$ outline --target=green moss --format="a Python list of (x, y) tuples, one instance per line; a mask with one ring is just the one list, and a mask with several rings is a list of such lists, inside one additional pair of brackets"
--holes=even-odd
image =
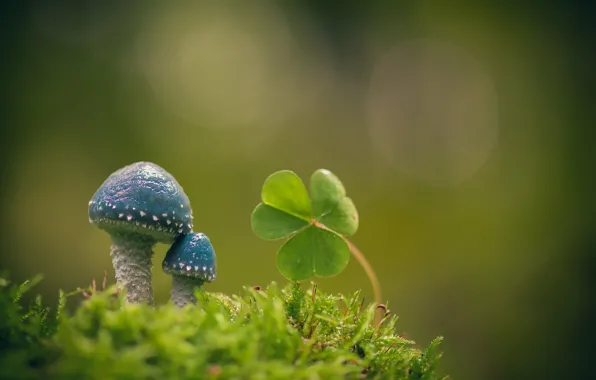
[(219, 293), (197, 292), (198, 306), (187, 306), (181, 309), (169, 304), (153, 307), (142, 304), (126, 304), (122, 294), (116, 294), (113, 287), (100, 292), (93, 289), (70, 316), (61, 311), (67, 296), (62, 293), (56, 312), (42, 305), (39, 298), (28, 308), (21, 307), (21, 294), (35, 282), (17, 286), (0, 277), (0, 378), (24, 379), (310, 379), (382, 378), (387, 379), (437, 379), (436, 364), (441, 355), (437, 348), (441, 338), (436, 338), (424, 352), (416, 348), (413, 342), (397, 335), (395, 331), (396, 316), (389, 315), (380, 322), (375, 321), (375, 313), (385, 312), (374, 305), (364, 305), (358, 291), (350, 297), (326, 294), (313, 285), (305, 289), (296, 283), (281, 288), (275, 282), (262, 289), (245, 288), (241, 295), (229, 297)]

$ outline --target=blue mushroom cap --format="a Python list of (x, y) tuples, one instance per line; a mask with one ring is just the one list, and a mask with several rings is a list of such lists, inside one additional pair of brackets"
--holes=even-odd
[(157, 242), (170, 243), (179, 235), (189, 233), (193, 227), (193, 217), (189, 199), (176, 179), (161, 167), (151, 162), (137, 162), (117, 170), (108, 177), (95, 193), (89, 203), (89, 219), (91, 223), (111, 234), (140, 234), (152, 236)]
[(200, 279), (204, 281), (211, 282), (216, 279), (216, 256), (212, 245), (208, 237), (202, 233), (192, 233), (179, 236), (168, 251), (162, 264), (162, 268), (165, 273), (186, 276)]

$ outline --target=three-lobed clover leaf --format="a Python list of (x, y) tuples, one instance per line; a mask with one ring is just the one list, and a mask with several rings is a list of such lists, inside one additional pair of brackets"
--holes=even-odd
[(354, 234), (358, 228), (358, 213), (352, 200), (346, 196), (345, 188), (339, 179), (329, 170), (319, 169), (312, 174), (310, 184), (310, 197), (301, 179), (292, 171), (284, 170), (274, 173), (265, 180), (261, 195), (262, 202), (254, 209), (251, 219), (252, 229), (258, 236), (266, 240), (276, 240), (290, 237), (278, 251), (278, 269), (288, 279), (297, 281), (307, 279), (313, 276), (328, 277), (337, 275), (347, 266), (350, 256), (350, 249), (343, 237)]

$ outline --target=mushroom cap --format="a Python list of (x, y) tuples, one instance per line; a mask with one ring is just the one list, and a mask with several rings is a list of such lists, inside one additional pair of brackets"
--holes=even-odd
[(169, 274), (186, 276), (200, 279), (207, 282), (211, 282), (215, 280), (216, 276), (216, 256), (212, 245), (208, 237), (202, 233), (191, 233), (186, 235), (180, 235), (168, 251), (162, 263), (162, 268), (165, 273)]
[(193, 225), (193, 217), (189, 199), (180, 185), (173, 176), (156, 164), (149, 162), (137, 162), (120, 169), (111, 174), (98, 189), (89, 203), (89, 221), (99, 228), (111, 234), (138, 234), (152, 236), (157, 242), (172, 243), (178, 235), (192, 231)]

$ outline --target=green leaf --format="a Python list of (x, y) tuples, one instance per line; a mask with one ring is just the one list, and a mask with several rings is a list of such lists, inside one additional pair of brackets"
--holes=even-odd
[(319, 218), (319, 222), (329, 228), (345, 236), (353, 235), (357, 231), (359, 224), (359, 219), (357, 210), (351, 198), (346, 197), (341, 200), (331, 212), (324, 215)]
[(337, 275), (347, 266), (350, 256), (350, 251), (348, 246), (342, 237), (331, 231), (319, 228), (314, 226), (310, 226), (289, 239), (280, 249), (278, 253), (278, 268), (285, 277), (291, 280), (298, 281), (307, 279), (313, 276), (326, 277)]
[(308, 222), (303, 219), (298, 218), (285, 212), (262, 203), (260, 203), (254, 210), (251, 217), (251, 225), (254, 233), (263, 239), (268, 240), (274, 240), (284, 238), (292, 234), (308, 225)]
[(287, 170), (283, 170), (272, 174), (265, 181), (263, 186), (261, 195), (263, 203), (274, 208), (310, 222), (312, 218), (312, 209), (309, 197), (306, 188), (301, 180), (294, 172)]
[(315, 215), (319, 222), (329, 228), (343, 235), (348, 236), (352, 235), (357, 231), (359, 224), (358, 214), (355, 206), (352, 200), (346, 196), (346, 190), (339, 178), (327, 169), (319, 169), (312, 174), (310, 184), (313, 207)]
[[(283, 275), (289, 279), (296, 281), (307, 279), (313, 276), (326, 277), (337, 275), (346, 267), (351, 254), (348, 245), (342, 235), (348, 236), (354, 234), (358, 227), (358, 213), (351, 199), (346, 196), (346, 191), (339, 178), (327, 169), (319, 169), (312, 174), (310, 185), (312, 204), (303, 182), (294, 172), (287, 170), (279, 171), (269, 176), (265, 181), (262, 191), (262, 203), (255, 208), (251, 217), (252, 230), (260, 237), (267, 240), (274, 240), (290, 237), (280, 249), (278, 253), (278, 268)], [(313, 213), (317, 220), (313, 223)]]
[(319, 217), (332, 211), (335, 207), (346, 195), (345, 189), (338, 177), (328, 170), (324, 169), (319, 169), (312, 174), (310, 182), (310, 191), (315, 217)]

